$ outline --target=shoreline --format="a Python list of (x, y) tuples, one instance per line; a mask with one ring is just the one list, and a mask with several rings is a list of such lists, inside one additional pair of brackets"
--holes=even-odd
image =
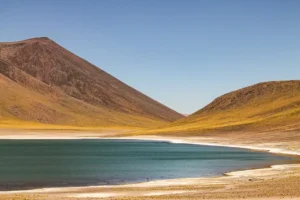
[(111, 133), (101, 133), (97, 135), (93, 136), (88, 135), (88, 136), (81, 135), (77, 136), (66, 136), (44, 135), (29, 134), (13, 135), (2, 135), (0, 131), (0, 140), (75, 140), (100, 139), (129, 140), (154, 141), (155, 142), (167, 142), (172, 143), (198, 145), (209, 146), (228, 147), (233, 148), (246, 149), (263, 152), (267, 152), (277, 154), (281, 154), (295, 156), (300, 156), (300, 151), (286, 150), (282, 148), (266, 147), (251, 145), (241, 145), (231, 144), (216, 142), (211, 142), (197, 141), (200, 140), (208, 139), (204, 137), (181, 137), (173, 136), (175, 137), (165, 136), (150, 135), (144, 136), (133, 136), (117, 137), (111, 136)]
[(182, 144), (188, 144), (197, 145), (210, 146), (229, 147), (233, 148), (248, 149), (258, 151), (262, 151), (277, 154), (293, 155), (300, 156), (300, 151), (296, 151), (286, 150), (278, 148), (268, 147), (260, 147), (252, 145), (244, 145), (226, 144), (210, 142), (201, 142), (195, 140), (200, 139), (205, 139), (200, 137), (189, 137), (185, 138), (181, 137), (169, 137), (152, 135), (146, 136), (137, 136), (115, 137), (106, 137), (111, 135), (108, 133), (106, 134), (102, 134), (99, 136), (55, 136), (49, 135), (45, 136), (40, 135), (40, 136), (32, 134), (26, 135), (20, 135), (4, 136), (0, 134), (0, 140), (75, 140), (98, 139), (104, 139), (127, 140), (134, 140), (149, 141), (166, 142)]
[(135, 140), (148, 141), (167, 142), (181, 144), (187, 144), (196, 145), (209, 146), (228, 147), (233, 148), (246, 149), (263, 152), (267, 152), (275, 154), (282, 154), (287, 155), (300, 156), (300, 150), (299, 152), (295, 151), (284, 150), (279, 148), (265, 147), (259, 147), (251, 145), (244, 145), (224, 144), (208, 142), (201, 142), (193, 141), (193, 137), (192, 137), (185, 139), (181, 137), (177, 137), (181, 139), (178, 139), (175, 137), (152, 136), (151, 136), (147, 136), (149, 137), (120, 137), (116, 138), (112, 137), (108, 138), (98, 138), (101, 139), (122, 139), (127, 140), (125, 139), (131, 140), (129, 139)]
[[(19, 190), (0, 191), (0, 194), (19, 194), (42, 193), (55, 193), (59, 192), (68, 193), (74, 191), (78, 191), (78, 197), (83, 198), (92, 197), (94, 194), (85, 193), (84, 190), (94, 189), (115, 188), (124, 188), (137, 187), (146, 188), (166, 186), (182, 186), (199, 184), (199, 181), (207, 182), (207, 184), (214, 184), (214, 179), (218, 179), (222, 180), (227, 178), (232, 179), (238, 178), (257, 177), (266, 176), (274, 174), (279, 174), (286, 171), (300, 168), (300, 163), (298, 164), (285, 164), (273, 165), (263, 168), (258, 168), (234, 171), (224, 173), (222, 176), (208, 177), (185, 178), (152, 180), (154, 181), (135, 183), (127, 183), (119, 185), (97, 185), (85, 186), (55, 187)], [(128, 140), (137, 140), (148, 141), (165, 142), (196, 145), (213, 146), (247, 149), (257, 151), (288, 155), (297, 157), (300, 156), (300, 151), (292, 151), (278, 148), (249, 145), (225, 144), (217, 142), (206, 142), (202, 140), (209, 140), (208, 138), (194, 137), (183, 138), (183, 137), (146, 136), (111, 137), (105, 134), (93, 137), (87, 136), (70, 136), (58, 137), (46, 135), (40, 136), (29, 134), (31, 135), (11, 136), (6, 138), (0, 135), (0, 139), (17, 140), (57, 140), (61, 139), (70, 140), (76, 139), (80, 140), (89, 139), (105, 139)], [(117, 196), (111, 192), (111, 195), (107, 195), (106, 197), (112, 197)]]

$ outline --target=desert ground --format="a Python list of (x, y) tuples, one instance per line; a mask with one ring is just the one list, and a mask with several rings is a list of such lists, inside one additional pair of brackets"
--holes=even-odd
[[(149, 182), (114, 186), (101, 186), (79, 187), (57, 188), (50, 188), (21, 191), (0, 192), (0, 200), (49, 200), (94, 199), (126, 200), (179, 199), (185, 200), (196, 199), (254, 199), (300, 199), (300, 164), (296, 163), (292, 163), (288, 165), (279, 165), (267, 167), (263, 169), (257, 169), (233, 172), (229, 172), (222, 177), (178, 179), (153, 181)], [(129, 139), (155, 140), (186, 143), (229, 146), (278, 153), (288, 154), (291, 156), (300, 156), (300, 133), (296, 131), (294, 132), (262, 133), (222, 133), (206, 134), (202, 136), (181, 137), (175, 136), (155, 136), (151, 135), (133, 136), (125, 136)], [(65, 131), (59, 134), (57, 131), (22, 131), (2, 130), (0, 133), (0, 139), (72, 139), (95, 138), (122, 138), (120, 130), (116, 131), (91, 132), (69, 131)]]

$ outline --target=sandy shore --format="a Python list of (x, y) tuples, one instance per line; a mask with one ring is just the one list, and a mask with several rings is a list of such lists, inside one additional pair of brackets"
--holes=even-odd
[[(284, 199), (300, 199), (300, 164), (291, 164), (289, 165), (276, 165), (269, 168), (229, 172), (225, 176), (206, 178), (189, 178), (181, 179), (161, 180), (142, 183), (113, 186), (100, 186), (78, 187), (56, 188), (50, 188), (21, 191), (0, 192), (0, 199), (6, 200), (43, 199), (47, 200), (62, 199), (142, 199), (241, 199), (280, 199), (284, 197)], [(164, 141), (175, 143), (186, 143), (200, 145), (225, 146), (239, 148), (245, 148), (260, 151), (268, 151), (274, 153), (279, 153), (293, 155), (300, 155), (300, 146), (294, 143), (290, 144), (281, 142), (264, 143), (244, 142), (244, 140), (234, 140), (215, 137), (175, 137), (143, 136), (115, 138), (113, 132), (101, 133), (77, 133), (70, 136), (68, 132), (62, 135), (49, 133), (30, 132), (21, 134), (6, 134), (0, 133), (0, 139), (89, 139), (93, 138), (112, 139), (136, 139), (141, 140)]]

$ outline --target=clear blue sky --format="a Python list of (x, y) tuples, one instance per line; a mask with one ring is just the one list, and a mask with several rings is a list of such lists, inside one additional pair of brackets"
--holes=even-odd
[(133, 87), (166, 105), (182, 113), (191, 113), (201, 108), (218, 96), (226, 92), (263, 81), (278, 80), (299, 79), (300, 75), (300, 0), (175, 0), (80, 0), (53, 0), (49, 1), (31, 0), (0, 0), (0, 41), (13, 41), (42, 36), (47, 36), (68, 49)]

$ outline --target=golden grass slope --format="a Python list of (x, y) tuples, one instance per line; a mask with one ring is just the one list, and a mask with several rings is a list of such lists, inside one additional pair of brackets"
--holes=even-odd
[(114, 112), (104, 108), (100, 108), (77, 100), (62, 93), (55, 93), (41, 94), (23, 87), (0, 74), (0, 93), (6, 95), (0, 95), (0, 128), (16, 128), (59, 129), (85, 129), (88, 127), (92, 128), (124, 126), (133, 127), (145, 127), (159, 126), (166, 123), (165, 122), (141, 116)]
[(150, 130), (144, 133), (169, 133), (184, 134), (187, 132), (196, 134), (201, 133), (240, 131), (251, 131), (255, 132), (262, 131), (291, 131), (300, 130), (300, 83), (299, 79), (294, 81), (277, 81), (261, 83), (235, 91), (229, 93), (219, 97), (202, 109), (187, 117), (177, 121), (163, 128), (154, 130)]

